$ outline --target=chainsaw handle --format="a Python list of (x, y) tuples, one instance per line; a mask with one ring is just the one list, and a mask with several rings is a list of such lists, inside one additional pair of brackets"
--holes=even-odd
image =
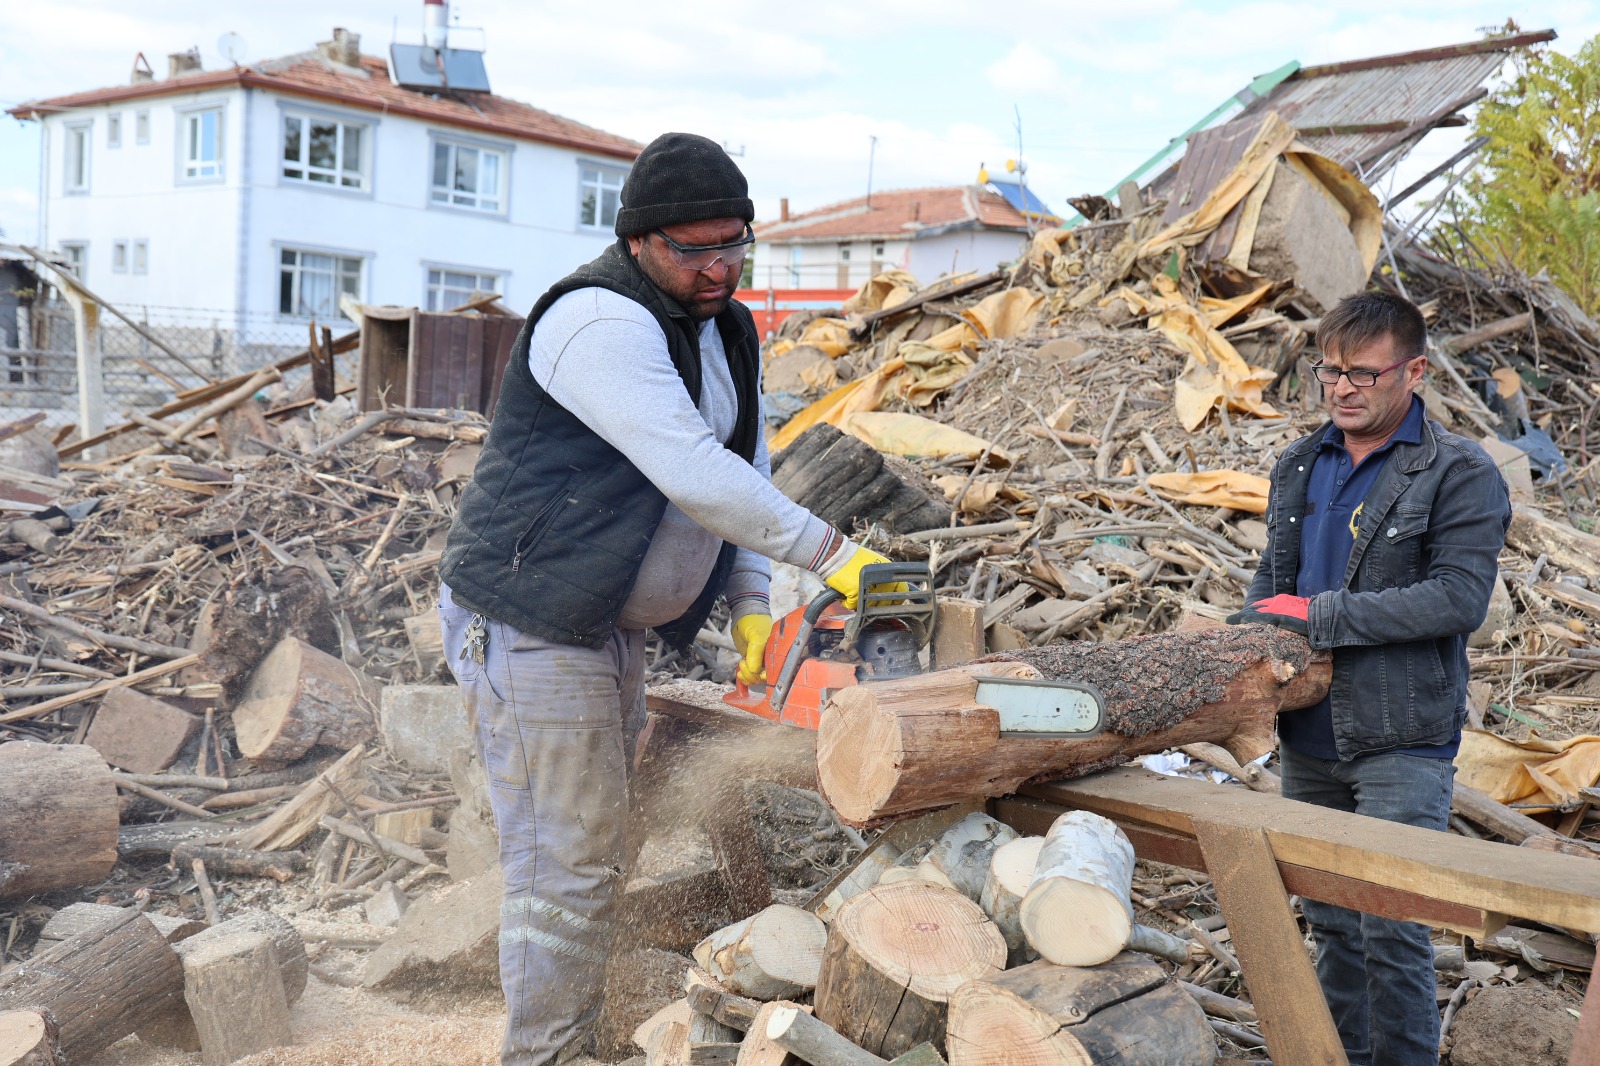
[(774, 710), (781, 713), (788, 694), (802, 662), (812, 633), (819, 618), (829, 607), (845, 598), (843, 594), (831, 588), (825, 588), (812, 599), (804, 612), (799, 629), (789, 648), (788, 653), (775, 681), (771, 682), (769, 701)]

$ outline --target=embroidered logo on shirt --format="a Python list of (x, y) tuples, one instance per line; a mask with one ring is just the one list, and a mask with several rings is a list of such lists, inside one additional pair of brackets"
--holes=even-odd
[(1351, 515), (1348, 527), (1353, 540), (1359, 539), (1359, 521), (1364, 509), (1364, 502), (1355, 508)]

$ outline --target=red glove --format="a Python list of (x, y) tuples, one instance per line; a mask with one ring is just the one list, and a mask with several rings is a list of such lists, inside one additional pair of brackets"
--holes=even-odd
[(1278, 594), (1261, 601), (1249, 604), (1245, 608), (1226, 618), (1227, 624), (1270, 624), (1292, 630), (1304, 636), (1309, 636), (1308, 610), (1310, 598), (1283, 594)]

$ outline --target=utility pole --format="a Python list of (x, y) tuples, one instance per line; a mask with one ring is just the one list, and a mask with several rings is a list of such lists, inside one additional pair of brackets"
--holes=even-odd
[(869, 135), (869, 162), (867, 180), (866, 207), (871, 208), (871, 202), (873, 171), (876, 143), (878, 139), (876, 135)]

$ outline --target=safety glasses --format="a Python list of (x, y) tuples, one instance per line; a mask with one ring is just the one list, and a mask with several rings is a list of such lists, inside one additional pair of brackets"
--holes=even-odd
[(674, 262), (682, 268), (697, 271), (711, 270), (720, 260), (727, 269), (736, 269), (741, 266), (755, 240), (752, 228), (747, 223), (743, 237), (735, 241), (714, 245), (686, 245), (678, 243), (658, 228), (655, 232), (665, 243)]
[(1367, 388), (1375, 386), (1378, 380), (1383, 374), (1412, 361), (1420, 356), (1412, 356), (1398, 361), (1379, 370), (1361, 369), (1344, 370), (1319, 363), (1312, 366), (1312, 370), (1319, 381), (1325, 384), (1337, 384), (1341, 376), (1348, 377), (1352, 385), (1361, 388)]

